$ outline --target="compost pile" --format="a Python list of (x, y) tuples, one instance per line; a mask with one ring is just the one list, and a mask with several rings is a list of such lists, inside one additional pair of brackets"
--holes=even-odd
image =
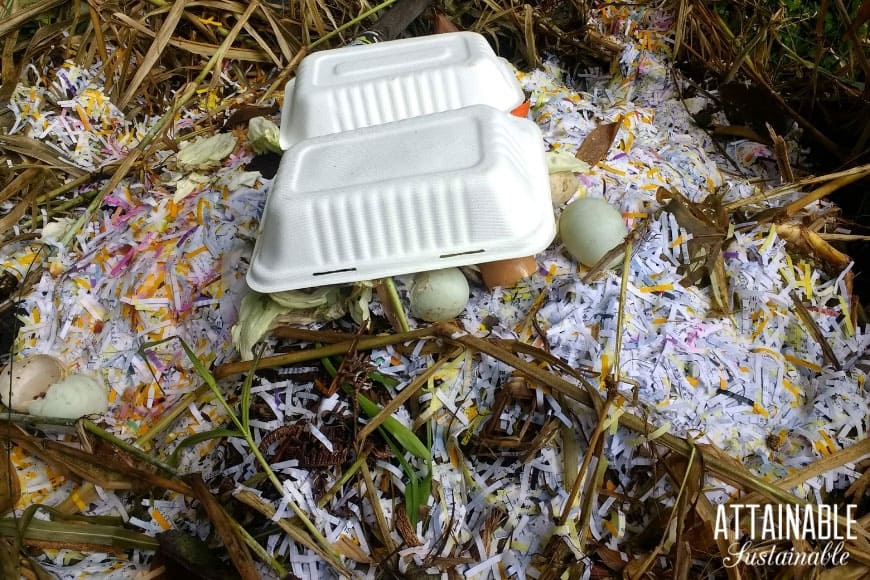
[[(854, 287), (861, 274), (844, 243), (862, 239), (828, 197), (870, 175), (865, 149), (829, 148), (843, 167), (810, 175), (805, 122), (772, 122), (764, 135), (729, 118), (711, 71), (689, 78), (674, 67), (674, 50), (746, 78), (779, 94), (758, 62), (716, 48), (710, 26), (725, 26), (702, 2), (681, 2), (674, 6), (544, 1), (535, 6), (491, 2), (439, 3), (409, 27), (408, 35), (467, 29), (483, 33), (514, 65), (529, 102), (526, 114), (543, 130), (556, 215), (576, 198), (602, 198), (620, 211), (630, 233), (600, 268), (580, 266), (557, 240), (536, 258), (538, 271), (513, 286), (488, 289), (470, 267), (471, 301), (457, 320), (430, 325), (409, 315), (410, 277), (270, 295), (250, 293), (244, 279), (263, 208), (280, 156), (276, 127), (285, 84), (306, 52), (347, 44), (391, 3), (179, 3), (75, 4), (16, 2), (0, 28), (3, 47), (0, 189), (0, 304), (12, 362), (40, 353), (60, 359), (69, 374), (90, 376), (108, 389), (107, 410), (78, 420), (23, 414), (4, 408), (0, 429), (0, 569), (8, 576), (154, 578), (182, 573), (199, 577), (462, 577), (470, 578), (745, 577), (750, 567), (723, 565), (736, 536), (715, 537), (716, 506), (727, 502), (857, 504), (858, 539), (845, 542), (850, 562), (818, 573), (863, 576), (870, 566), (867, 322)], [(865, 82), (858, 67), (835, 70), (846, 87)], [(867, 31), (856, 8), (840, 30)], [(803, 542), (797, 549), (820, 552), (824, 546)]]

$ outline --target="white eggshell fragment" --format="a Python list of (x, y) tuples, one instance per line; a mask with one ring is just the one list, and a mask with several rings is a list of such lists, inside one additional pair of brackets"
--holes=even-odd
[(559, 230), (562, 241), (570, 254), (581, 263), (591, 267), (596, 263), (609, 251), (621, 243), (628, 232), (620, 212), (601, 198), (581, 198), (568, 205), (560, 216)]
[(36, 354), (14, 362), (6, 366), (0, 374), (0, 401), (14, 410), (21, 412), (27, 412), (31, 404), (44, 395), (51, 385), (62, 380), (66, 371), (64, 364), (53, 356), (42, 354)]
[(457, 267), (419, 273), (415, 275), (410, 292), (411, 311), (413, 316), (431, 322), (452, 319), (459, 315), (464, 309), (469, 299), (469, 287), (466, 278)]
[(90, 376), (79, 374), (70, 376), (58, 383), (51, 385), (46, 393), (44, 398), (33, 402), (29, 408), (29, 413), (35, 415), (72, 419), (91, 414), (104, 414), (108, 408), (108, 398), (105, 386)]

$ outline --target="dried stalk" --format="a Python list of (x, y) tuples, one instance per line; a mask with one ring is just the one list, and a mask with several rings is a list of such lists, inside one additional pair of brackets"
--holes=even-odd
[(793, 183), (787, 184), (765, 191), (725, 204), (724, 209), (727, 213), (744, 206), (774, 199), (795, 193), (801, 186), (828, 182), (839, 178), (858, 175), (862, 177), (870, 175), (870, 163), (842, 171), (824, 175), (805, 178)]
[[(346, 341), (317, 348), (266, 357), (261, 358), (256, 367), (260, 369), (291, 365), (337, 355), (345, 355), (353, 345), (353, 341)], [(433, 326), (404, 333), (360, 338), (356, 345), (357, 350), (369, 350), (432, 336), (436, 332)], [(226, 363), (215, 368), (214, 375), (216, 379), (224, 378), (235, 374), (246, 373), (254, 367), (253, 361), (241, 361), (232, 363)]]
[[(573, 384), (528, 362), (485, 340), (468, 334), (453, 323), (448, 322), (435, 324), (436, 333), (446, 340), (493, 357), (518, 370), (532, 380), (547, 386), (553, 391), (571, 398), (588, 407), (594, 407), (593, 397), (597, 397), (599, 405), (603, 404), (600, 394), (585, 392)], [(771, 500), (793, 505), (810, 505), (807, 501), (801, 499), (786, 491), (779, 486), (765, 482), (747, 473), (735, 473), (731, 465), (719, 458), (697, 449), (693, 451), (694, 446), (684, 439), (666, 432), (653, 440), (687, 458), (696, 452), (713, 474), (730, 480), (741, 486), (752, 490)], [(622, 413), (619, 418), (619, 423), (624, 427), (643, 435), (647, 435), (656, 429), (645, 420), (630, 413)]]
[(454, 349), (454, 350), (446, 356), (442, 357), (419, 375), (415, 377), (413, 381), (400, 391), (398, 395), (394, 398), (373, 418), (360, 430), (357, 436), (357, 444), (362, 445), (367, 437), (376, 429), (400, 407), (422, 388), (434, 374), (438, 372), (441, 368), (463, 354), (466, 349)]

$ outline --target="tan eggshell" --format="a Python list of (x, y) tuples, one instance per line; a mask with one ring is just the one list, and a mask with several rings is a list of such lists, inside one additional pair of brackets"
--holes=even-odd
[(569, 171), (561, 171), (549, 175), (552, 203), (556, 206), (560, 206), (566, 203), (577, 191), (579, 183), (577, 178), (573, 172)]
[(534, 256), (533, 256), (483, 263), (478, 265), (485, 285), (491, 289), (498, 286), (507, 287), (513, 286), (520, 280), (529, 276), (537, 270), (537, 263)]
[[(50, 386), (62, 380), (66, 371), (65, 365), (55, 357), (43, 354), (37, 354), (14, 362), (6, 366), (0, 374), (0, 401), (19, 412), (27, 412), (33, 401), (42, 397)], [(10, 389), (11, 379), (11, 394), (10, 401), (6, 402)]]

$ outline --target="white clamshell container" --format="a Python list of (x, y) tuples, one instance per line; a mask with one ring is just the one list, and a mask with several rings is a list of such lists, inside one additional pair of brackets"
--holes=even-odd
[(252, 290), (265, 293), (365, 280), (531, 255), (544, 250), (555, 236), (555, 222), (551, 205), (548, 175), (541, 133), (535, 123), (483, 105), (479, 105), (301, 141), (284, 154), (267, 202), (247, 279)]
[(524, 96), (510, 64), (497, 56), (482, 35), (470, 32), (457, 32), (334, 49), (310, 54), (301, 61), (295, 78), (287, 83), (281, 117), (280, 144), (283, 150), (305, 139), (357, 129), (477, 104), (485, 104), (507, 112), (522, 103)]

